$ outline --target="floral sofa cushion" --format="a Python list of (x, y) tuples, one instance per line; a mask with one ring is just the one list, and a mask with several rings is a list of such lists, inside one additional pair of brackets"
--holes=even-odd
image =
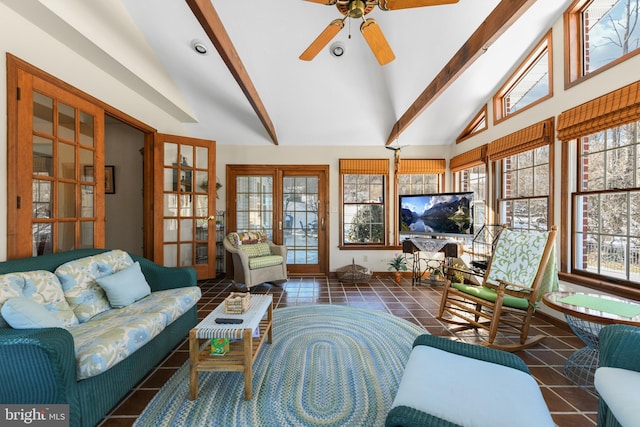
[(109, 310), (98, 314), (88, 321), (69, 328), (74, 339), (77, 364), (77, 376), (79, 380), (100, 374), (124, 359), (147, 343), (156, 336), (167, 326), (196, 304), (201, 295), (200, 288), (195, 286), (154, 292), (143, 299), (123, 308)]
[(109, 301), (104, 291), (95, 280), (114, 273), (133, 265), (133, 259), (123, 250), (114, 250), (93, 256), (77, 259), (63, 264), (56, 269), (55, 273), (61, 282), (65, 297), (80, 322), (85, 322), (94, 316), (111, 308)]
[[(9, 298), (18, 297), (26, 297), (43, 306), (48, 311), (66, 327), (78, 324), (78, 319), (66, 300), (60, 283), (57, 277), (51, 272), (42, 270), (12, 273), (0, 275), (0, 308)], [(8, 325), (0, 315), (0, 327), (8, 327)]]

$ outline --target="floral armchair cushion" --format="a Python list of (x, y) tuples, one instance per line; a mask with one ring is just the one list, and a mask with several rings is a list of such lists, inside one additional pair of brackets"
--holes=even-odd
[[(0, 275), (0, 306), (1, 308), (8, 299), (18, 297), (25, 297), (41, 305), (66, 327), (73, 325), (78, 324), (78, 319), (67, 302), (64, 295), (61, 284), (56, 276), (52, 272), (41, 270), (22, 272), (11, 273)], [(0, 327), (7, 327), (9, 326), (0, 315)]]
[(96, 281), (96, 279), (118, 272), (132, 265), (134, 260), (124, 251), (118, 249), (92, 256), (78, 259), (63, 264), (56, 269), (55, 273), (61, 282), (65, 297), (80, 322), (85, 322), (94, 316), (111, 308), (109, 301), (105, 292)]

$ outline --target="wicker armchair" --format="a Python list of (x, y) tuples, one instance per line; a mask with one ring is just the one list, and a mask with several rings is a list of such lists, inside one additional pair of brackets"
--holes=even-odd
[(286, 265), (287, 253), (287, 247), (275, 244), (267, 240), (265, 232), (231, 232), (224, 238), (224, 247), (232, 256), (233, 261), (234, 279), (237, 286), (245, 286), (249, 288), (264, 283), (282, 282), (287, 280), (287, 269)]
[(600, 397), (598, 413), (598, 427), (640, 426), (640, 418), (637, 413), (640, 405), (640, 395), (637, 391), (640, 387), (640, 359), (638, 355), (640, 351), (640, 328), (633, 326), (617, 324), (606, 326), (599, 331), (599, 355), (600, 367), (596, 370), (594, 383)]

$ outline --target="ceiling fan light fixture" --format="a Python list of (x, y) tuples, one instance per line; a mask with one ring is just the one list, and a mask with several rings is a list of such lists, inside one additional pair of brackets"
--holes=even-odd
[(201, 55), (207, 55), (208, 53), (208, 49), (204, 43), (198, 40), (193, 40), (191, 44), (192, 49), (197, 53)]
[(354, 0), (349, 3), (348, 8), (349, 6), (348, 16), (351, 18), (355, 18), (357, 19), (362, 17), (365, 13), (365, 2), (361, 0)]
[(343, 56), (345, 52), (345, 47), (343, 43), (341, 42), (335, 42), (330, 46), (329, 50), (331, 55), (337, 58)]

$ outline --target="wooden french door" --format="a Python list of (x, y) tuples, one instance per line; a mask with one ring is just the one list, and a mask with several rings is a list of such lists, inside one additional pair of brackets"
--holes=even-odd
[(265, 231), (269, 239), (288, 247), (287, 267), (289, 274), (328, 274), (328, 218), (327, 211), (328, 189), (328, 166), (309, 165), (291, 166), (281, 166), (227, 165), (227, 203), (228, 215), (227, 223), (229, 231)]
[(81, 248), (104, 247), (104, 110), (93, 103), (79, 97), (20, 68), (14, 69), (11, 60), (9, 81), (18, 82), (15, 87), (10, 84), (10, 117), (16, 120), (9, 123), (7, 154), (8, 227), (7, 240), (7, 255), (9, 259), (46, 254)]
[(197, 271), (198, 279), (215, 278), (215, 201), (216, 197), (215, 152), (215, 141), (204, 140), (156, 133), (154, 146), (154, 261), (165, 266), (176, 267), (194, 267)]

